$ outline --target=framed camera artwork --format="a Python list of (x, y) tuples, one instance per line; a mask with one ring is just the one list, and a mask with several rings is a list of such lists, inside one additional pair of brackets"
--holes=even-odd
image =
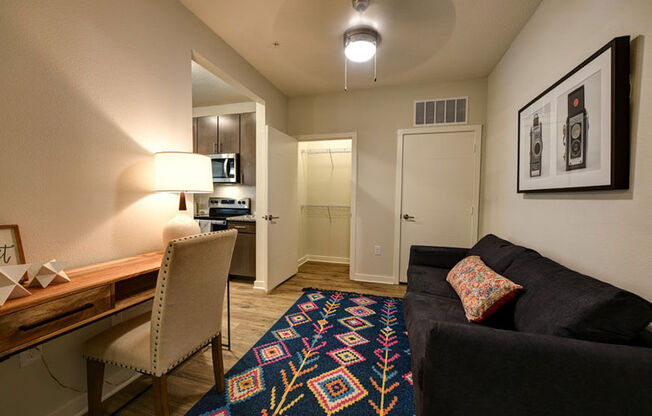
[(518, 152), (517, 193), (607, 190), (629, 188), (630, 129), (629, 112), (629, 78), (630, 46), (629, 35), (614, 39), (522, 108), (518, 112)]

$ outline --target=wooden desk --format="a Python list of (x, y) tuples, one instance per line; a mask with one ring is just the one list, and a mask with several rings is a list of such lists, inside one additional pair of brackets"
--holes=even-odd
[(160, 251), (65, 271), (71, 279), (70, 283), (55, 284), (46, 288), (29, 288), (33, 295), (7, 301), (0, 309), (0, 360), (4, 360), (14, 354), (98, 320), (154, 298), (157, 277), (163, 255)]

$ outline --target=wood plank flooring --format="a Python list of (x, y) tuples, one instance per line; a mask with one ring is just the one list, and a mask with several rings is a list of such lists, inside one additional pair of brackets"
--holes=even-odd
[[(258, 340), (296, 301), (301, 296), (303, 287), (308, 287), (402, 297), (407, 289), (403, 284), (398, 286), (357, 282), (349, 280), (349, 265), (309, 262), (300, 267), (298, 274), (285, 282), (268, 294), (253, 289), (251, 281), (231, 280), (231, 318), (232, 350), (224, 352), (225, 371), (231, 368)], [(206, 348), (192, 357), (173, 371), (168, 378), (168, 391), (170, 415), (184, 415), (214, 384), (210, 347)], [(149, 377), (142, 376), (102, 404), (105, 414), (114, 414), (122, 416), (154, 415), (152, 388), (139, 395), (151, 382)], [(224, 317), (224, 332), (226, 335), (226, 311)]]

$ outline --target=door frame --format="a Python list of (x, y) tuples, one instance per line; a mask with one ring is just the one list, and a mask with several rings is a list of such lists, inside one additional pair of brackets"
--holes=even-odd
[(474, 150), (475, 154), (474, 165), (474, 188), (473, 192), (475, 197), (472, 216), (473, 223), (471, 239), (473, 242), (477, 241), (479, 224), (480, 179), (481, 169), (482, 139), (482, 125), (448, 125), (444, 126), (402, 129), (397, 130), (397, 150), (396, 169), (395, 192), (394, 253), (393, 259), (394, 279), (395, 284), (400, 284), (400, 262), (401, 240), (402, 187), (403, 169), (403, 162), (404, 142), (405, 136), (420, 134), (426, 134), (433, 133), (437, 134), (446, 133), (471, 132), (474, 133)]
[(355, 275), (356, 265), (355, 259), (356, 243), (356, 228), (357, 182), (357, 132), (349, 132), (326, 134), (319, 134), (299, 135), (295, 136), (298, 141), (340, 140), (345, 139), (351, 140), (351, 193), (350, 212), (351, 216), (350, 221), (350, 240), (349, 263), (349, 278), (353, 280)]

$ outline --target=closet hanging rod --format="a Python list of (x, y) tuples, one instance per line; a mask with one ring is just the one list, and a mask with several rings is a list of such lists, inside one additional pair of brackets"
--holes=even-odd
[(345, 148), (340, 148), (338, 149), (304, 149), (303, 148), (302, 153), (315, 154), (320, 154), (339, 153), (351, 153), (351, 149)]

